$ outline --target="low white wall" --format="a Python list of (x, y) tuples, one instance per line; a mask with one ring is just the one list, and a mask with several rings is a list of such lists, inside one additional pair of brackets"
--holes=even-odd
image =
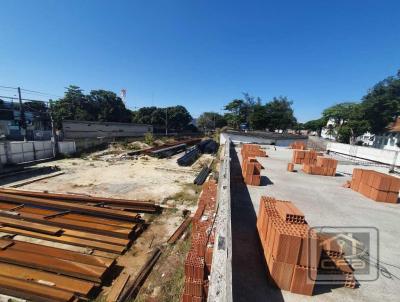
[(68, 155), (76, 153), (76, 146), (75, 141), (61, 141), (63, 142), (58, 142), (59, 151), (61, 154)]
[(330, 142), (327, 146), (327, 150), (347, 155), (353, 156), (358, 158), (363, 159), (369, 160), (386, 164), (400, 166), (400, 156), (398, 155), (399, 151), (384, 150), (370, 147), (358, 146), (351, 145), (347, 144), (336, 143)]

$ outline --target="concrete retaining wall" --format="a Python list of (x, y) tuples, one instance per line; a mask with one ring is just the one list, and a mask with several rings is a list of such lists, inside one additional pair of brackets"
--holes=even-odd
[(153, 126), (144, 124), (120, 123), (102, 122), (80, 121), (63, 121), (63, 130), (64, 138), (70, 139), (83, 138), (95, 138), (128, 137), (135, 137), (142, 136), (148, 132), (153, 132)]
[(351, 156), (362, 159), (373, 161), (390, 165), (400, 166), (400, 156), (398, 155), (398, 151), (385, 150), (373, 148), (372, 147), (356, 146), (347, 144), (335, 143), (332, 142), (327, 144), (327, 150), (338, 153)]
[(221, 155), (221, 164), (219, 174), (217, 197), (218, 206), (215, 223), (216, 227), (216, 233), (211, 270), (209, 290), (208, 297), (208, 301), (217, 301), (230, 302), (233, 300), (232, 291), (232, 244), (231, 221), (231, 206), (230, 183), (230, 148), (231, 143), (230, 139), (223, 135), (221, 135), (222, 141), (225, 140), (225, 143), (223, 151)]

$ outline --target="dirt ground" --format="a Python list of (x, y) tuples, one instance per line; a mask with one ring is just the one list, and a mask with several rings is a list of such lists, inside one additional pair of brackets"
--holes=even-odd
[[(155, 268), (155, 272), (146, 284), (145, 291), (146, 297), (158, 296), (159, 292), (165, 292), (167, 288), (177, 286), (174, 282), (165, 284), (171, 277), (181, 280), (182, 271), (175, 268), (183, 265), (186, 241), (181, 241), (173, 247), (166, 247), (165, 243), (184, 219), (183, 210), (189, 210), (194, 211), (197, 206), (197, 200), (202, 188), (193, 184), (193, 180), (204, 165), (210, 163), (214, 157), (210, 155), (203, 155), (190, 167), (177, 166), (176, 159), (183, 155), (179, 154), (168, 159), (160, 159), (144, 156), (124, 158), (120, 152), (104, 152), (91, 154), (81, 158), (73, 158), (58, 160), (50, 163), (57, 166), (66, 174), (36, 182), (20, 187), (20, 189), (45, 191), (64, 193), (76, 193), (97, 196), (145, 200), (152, 200), (162, 205), (164, 209), (162, 213), (157, 215), (146, 214), (142, 215), (148, 226), (141, 235), (137, 238), (128, 251), (117, 259), (117, 265), (122, 267), (122, 270), (130, 274), (133, 280), (155, 246), (165, 246), (165, 252)], [(95, 301), (103, 301), (111, 286), (105, 286)], [(181, 288), (174, 288), (173, 295), (179, 299)], [(142, 293), (136, 300), (140, 301), (144, 297)], [(171, 288), (166, 291), (171, 293)], [(48, 165), (48, 162), (41, 165)], [(171, 267), (176, 269), (171, 271)]]

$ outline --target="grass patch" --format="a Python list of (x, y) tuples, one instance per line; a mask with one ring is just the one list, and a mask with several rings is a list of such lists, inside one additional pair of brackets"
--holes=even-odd
[(139, 293), (133, 302), (144, 302), (150, 297), (156, 301), (180, 302), (183, 291), (185, 275), (184, 270), (184, 261), (191, 245), (190, 236), (185, 240), (180, 240), (173, 246), (168, 246), (161, 257), (158, 263), (139, 292)]
[(189, 205), (193, 205), (196, 204), (200, 193), (202, 189), (202, 187), (191, 183), (187, 183), (181, 185), (182, 190), (170, 196), (169, 199), (172, 199), (176, 201), (180, 201), (181, 202)]

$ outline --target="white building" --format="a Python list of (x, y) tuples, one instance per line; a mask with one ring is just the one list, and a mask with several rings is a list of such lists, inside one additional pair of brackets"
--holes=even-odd
[(336, 125), (335, 120), (332, 118), (330, 118), (324, 128), (322, 128), (321, 134), (321, 138), (335, 141), (336, 140), (335, 135), (336, 137), (336, 128), (335, 130)]
[(373, 147), (381, 149), (389, 150), (400, 151), (399, 144), (400, 146), (400, 117), (398, 117), (395, 122), (390, 125), (389, 124), (388, 131), (383, 135), (379, 136), (375, 136), (374, 142), (373, 143)]

